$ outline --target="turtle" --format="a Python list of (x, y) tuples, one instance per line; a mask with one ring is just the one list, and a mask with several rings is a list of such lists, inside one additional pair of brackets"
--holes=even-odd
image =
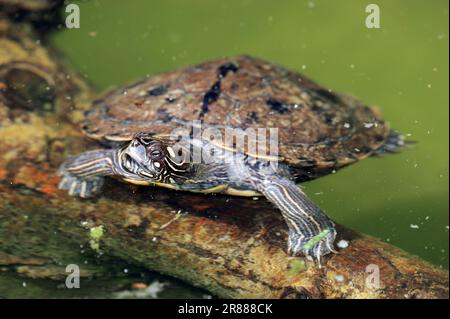
[[(61, 176), (59, 188), (68, 191), (69, 195), (87, 198), (101, 193), (105, 177), (111, 176), (129, 183), (164, 187), (179, 191), (222, 194), (238, 196), (263, 196), (280, 211), (288, 227), (288, 253), (295, 255), (301, 254), (317, 260), (320, 266), (322, 256), (336, 252), (334, 244), (337, 233), (335, 223), (306, 195), (300, 184), (331, 173), (367, 157), (398, 151), (405, 143), (403, 135), (389, 127), (377, 109), (368, 106), (351, 96), (327, 89), (297, 72), (255, 57), (245, 55), (212, 60), (201, 64), (154, 76), (148, 76), (137, 82), (111, 91), (95, 101), (85, 114), (82, 129), (85, 135), (99, 141), (104, 147), (70, 157), (58, 169)], [(234, 137), (226, 143), (227, 132)], [(275, 145), (273, 153), (270, 145)]]

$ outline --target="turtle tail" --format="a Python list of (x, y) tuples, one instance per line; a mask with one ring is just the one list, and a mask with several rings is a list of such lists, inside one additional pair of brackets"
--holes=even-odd
[(415, 143), (413, 142), (415, 141), (406, 140), (404, 136), (402, 134), (395, 130), (391, 130), (384, 144), (374, 152), (373, 156), (378, 156), (383, 155), (389, 153), (398, 153), (404, 149), (408, 147), (408, 145)]

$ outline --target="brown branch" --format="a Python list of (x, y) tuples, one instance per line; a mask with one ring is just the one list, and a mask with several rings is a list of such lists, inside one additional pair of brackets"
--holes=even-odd
[[(80, 245), (86, 248), (92, 257), (98, 255), (89, 232), (93, 227), (102, 225), (104, 233), (98, 241), (100, 251), (105, 254), (96, 258), (102, 260), (107, 255), (176, 277), (210, 291), (219, 297), (249, 298), (448, 298), (448, 273), (377, 239), (339, 227), (339, 238), (349, 241), (349, 246), (325, 260), (322, 269), (302, 257), (291, 257), (285, 253), (287, 229), (278, 212), (263, 199), (257, 200), (232, 197), (183, 193), (154, 188), (137, 187), (110, 180), (103, 195), (92, 200), (75, 200), (62, 191), (57, 190), (58, 178), (55, 173), (58, 166), (68, 154), (75, 154), (94, 146), (79, 131), (76, 124), (82, 120), (82, 112), (88, 107), (92, 92), (77, 75), (61, 64), (60, 59), (46, 48), (40, 46), (30, 34), (12, 28), (8, 21), (0, 19), (0, 52), (7, 52), (0, 59), (0, 265), (16, 265), (16, 270), (29, 275), (31, 266), (42, 267), (32, 275), (46, 276), (45, 269), (78, 262), (83, 272), (83, 260), (87, 257), (80, 253)], [(380, 289), (372, 288), (365, 283), (371, 278), (366, 270), (367, 265), (376, 265), (380, 275)], [(84, 269), (86, 273), (91, 274), (101, 270), (94, 267)]]

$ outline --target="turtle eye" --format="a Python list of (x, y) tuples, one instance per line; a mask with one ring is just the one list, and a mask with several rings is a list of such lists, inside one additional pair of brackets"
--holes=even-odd
[(148, 156), (153, 160), (159, 160), (163, 158), (164, 156), (164, 155), (163, 151), (159, 145), (152, 145), (149, 150), (148, 152)]
[(150, 155), (153, 159), (161, 157), (162, 154), (160, 150), (153, 150)]

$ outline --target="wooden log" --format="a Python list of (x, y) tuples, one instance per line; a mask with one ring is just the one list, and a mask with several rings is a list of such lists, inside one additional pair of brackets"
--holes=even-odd
[[(52, 277), (44, 271), (55, 267), (60, 269), (69, 263), (79, 264), (82, 272), (92, 274), (102, 269), (85, 266), (86, 257), (102, 260), (117, 258), (181, 279), (193, 285), (205, 288), (217, 296), (233, 298), (448, 298), (448, 273), (399, 249), (372, 237), (338, 226), (338, 241), (345, 239), (349, 247), (340, 249), (339, 254), (326, 257), (322, 269), (306, 258), (289, 256), (286, 252), (287, 229), (278, 211), (263, 199), (256, 200), (215, 195), (199, 195), (147, 187), (139, 187), (109, 180), (104, 193), (96, 199), (76, 200), (57, 188), (59, 178), (56, 174), (57, 167), (67, 156), (95, 147), (95, 143), (82, 136), (78, 127), (93, 95), (88, 86), (50, 49), (42, 46), (31, 33), (10, 24), (6, 19), (0, 21), (0, 264), (13, 265), (19, 273)], [(80, 244), (88, 252), (80, 253)], [(29, 271), (39, 266), (41, 271)]]

